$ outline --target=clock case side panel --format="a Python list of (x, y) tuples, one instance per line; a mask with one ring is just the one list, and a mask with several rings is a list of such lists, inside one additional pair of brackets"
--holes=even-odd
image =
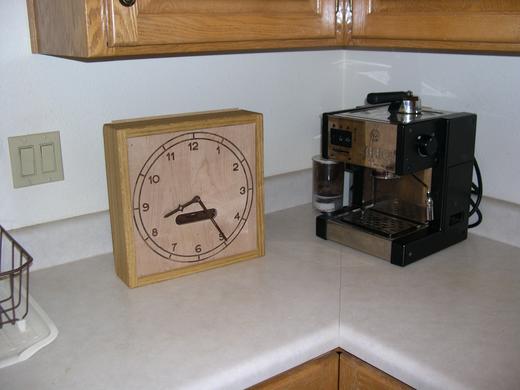
[[(131, 283), (126, 282), (124, 275), (118, 274), (130, 287), (137, 287), (223, 266), (241, 261), (263, 256), (265, 252), (264, 237), (263, 154), (263, 123), (262, 114), (244, 110), (232, 109), (224, 110), (166, 116), (133, 119), (122, 121), (118, 121), (106, 126), (125, 134), (124, 142), (120, 141), (120, 147), (127, 151), (127, 138), (172, 132), (176, 132), (253, 123), (255, 124), (255, 137), (256, 179), (257, 187), (255, 203), (257, 218), (257, 249), (199, 264), (195, 264), (182, 268), (144, 276), (137, 276), (135, 252), (132, 237), (133, 221), (131, 217), (126, 220), (128, 230), (123, 230), (122, 226), (116, 227), (116, 231), (124, 231), (127, 236), (113, 235), (114, 239), (126, 240), (122, 251), (131, 250), (131, 258), (129, 252), (115, 258), (117, 272), (118, 268), (124, 271), (126, 266), (131, 275)], [(129, 215), (132, 209), (128, 170), (125, 171), (128, 194), (126, 207), (124, 212), (114, 212), (114, 214)], [(114, 242), (114, 256), (116, 256), (116, 246)], [(114, 220), (116, 224), (120, 223), (115, 216)], [(127, 159), (124, 167), (128, 166)], [(126, 258), (127, 263), (123, 264)], [(123, 203), (118, 203), (124, 207)]]
[(263, 131), (263, 114), (256, 114), (256, 181), (257, 185), (256, 198), (257, 220), (257, 242), (258, 252), (257, 256), (264, 256), (265, 252), (264, 218), (264, 154)]
[(110, 216), (112, 236), (115, 271), (119, 278), (125, 282), (130, 288), (137, 287), (137, 281), (135, 269), (135, 253), (133, 245), (132, 232), (133, 227), (131, 209), (131, 196), (128, 172), (128, 165), (126, 136), (126, 132), (122, 131), (118, 131), (110, 125), (104, 125), (104, 141)]

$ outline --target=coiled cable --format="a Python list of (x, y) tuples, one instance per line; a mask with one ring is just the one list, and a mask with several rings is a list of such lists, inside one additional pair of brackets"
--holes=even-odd
[[(477, 180), (477, 183), (472, 183), (471, 188), (470, 203), (471, 209), (470, 207), (469, 218), (471, 218), (475, 213), (477, 216), (477, 220), (474, 222), (469, 224), (467, 228), (473, 228), (481, 224), (483, 219), (483, 215), (479, 208), (482, 199), (483, 193), (483, 185), (481, 172), (478, 164), (475, 158), (473, 164)], [(477, 197), (474, 200), (473, 197)]]

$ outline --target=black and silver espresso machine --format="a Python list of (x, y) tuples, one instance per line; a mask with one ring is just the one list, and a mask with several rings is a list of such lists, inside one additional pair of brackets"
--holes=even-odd
[(367, 96), (367, 104), (353, 109), (324, 113), (322, 119), (322, 160), (342, 164), (341, 168), (350, 173), (347, 188), (349, 202), (337, 210), (321, 213), (316, 220), (316, 234), (321, 238), (334, 241), (381, 258), (397, 265), (404, 266), (466, 239), (468, 228), (468, 216), (470, 207), (476, 130), (476, 114), (461, 112), (457, 113), (421, 107), (420, 99), (409, 92), (396, 92), (372, 93)]

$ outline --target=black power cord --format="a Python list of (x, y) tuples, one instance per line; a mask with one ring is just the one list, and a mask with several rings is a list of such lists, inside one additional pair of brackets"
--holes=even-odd
[[(482, 199), (483, 193), (483, 185), (481, 172), (478, 164), (475, 158), (473, 165), (476, 173), (477, 183), (472, 183), (471, 188), (470, 202), (471, 208), (469, 214), (470, 219), (475, 213), (477, 216), (477, 220), (474, 222), (468, 225), (468, 228), (473, 228), (481, 224), (483, 217), (482, 213), (479, 208)], [(475, 200), (471, 197), (476, 196)]]

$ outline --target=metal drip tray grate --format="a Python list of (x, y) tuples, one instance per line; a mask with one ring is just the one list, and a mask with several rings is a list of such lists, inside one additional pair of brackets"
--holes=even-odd
[(390, 199), (388, 200), (380, 201), (373, 206), (373, 210), (377, 210), (378, 211), (398, 218), (402, 218), (420, 223), (426, 223), (426, 211), (425, 207), (417, 205), (396, 199)]
[(386, 215), (372, 209), (367, 209), (363, 210), (356, 210), (342, 216), (341, 221), (346, 222), (391, 239), (402, 235), (410, 233), (424, 226), (423, 224), (414, 223), (398, 218)]

